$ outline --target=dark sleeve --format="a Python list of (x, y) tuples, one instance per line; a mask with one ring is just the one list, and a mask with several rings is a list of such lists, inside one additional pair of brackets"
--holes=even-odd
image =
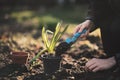
[(120, 53), (116, 53), (115, 56), (116, 62), (119, 67), (120, 67)]
[(101, 21), (103, 21), (106, 17), (107, 19), (107, 16), (109, 12), (109, 6), (107, 0), (89, 0), (89, 6), (87, 15), (86, 19), (88, 20), (92, 20), (94, 22), (95, 26), (98, 26), (96, 27), (100, 26)]

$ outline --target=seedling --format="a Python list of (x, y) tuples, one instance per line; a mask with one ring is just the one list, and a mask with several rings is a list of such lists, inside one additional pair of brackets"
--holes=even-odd
[[(30, 63), (34, 61), (38, 58), (39, 58), (40, 55), (46, 52), (48, 52), (48, 54), (54, 54), (55, 56), (55, 48), (57, 43), (61, 38), (63, 34), (64, 34), (68, 27), (68, 25), (65, 25), (64, 29), (62, 31), (61, 27), (62, 29), (62, 23), (60, 22), (58, 22), (56, 28), (55, 27), (55, 32), (53, 32), (49, 30), (44, 26), (43, 25), (42, 32), (42, 39), (44, 43), (44, 49), (39, 52), (30, 62)], [(52, 38), (51, 39), (47, 38), (49, 37), (48, 33), (51, 33), (52, 34)]]

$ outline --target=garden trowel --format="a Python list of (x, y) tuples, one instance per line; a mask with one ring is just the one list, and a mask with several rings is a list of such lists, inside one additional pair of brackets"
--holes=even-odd
[(64, 53), (69, 49), (70, 49), (71, 45), (76, 42), (79, 37), (87, 31), (85, 28), (82, 32), (78, 32), (74, 34), (71, 38), (67, 38), (64, 42), (62, 42), (57, 46), (55, 51), (56, 53), (56, 55), (60, 55)]

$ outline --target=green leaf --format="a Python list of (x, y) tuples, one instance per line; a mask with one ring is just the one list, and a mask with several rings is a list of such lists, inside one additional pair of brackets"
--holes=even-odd
[(44, 26), (42, 29), (42, 38), (45, 45), (47, 49), (49, 48), (49, 44), (48, 39), (45, 28)]
[(49, 31), (51, 30), (46, 30), (47, 33), (53, 34), (55, 32)]
[[(67, 29), (68, 27), (68, 25), (66, 25), (64, 29), (61, 31), (61, 29), (62, 23), (59, 22), (56, 27), (55, 30), (55, 32), (49, 31), (51, 30), (46, 30), (46, 29), (43, 25), (42, 32), (42, 37), (45, 47), (45, 49), (38, 53), (31, 61), (32, 62), (37, 59), (40, 55), (46, 51), (48, 51), (48, 53), (54, 53), (54, 51), (56, 44), (60, 39)], [(48, 37), (49, 35), (47, 34), (52, 34), (52, 37), (50, 41)]]
[(31, 61), (30, 59), (30, 63), (31, 63), (37, 59), (37, 57), (38, 59), (40, 55), (47, 51), (47, 49), (44, 49), (38, 53)]
[(61, 23), (58, 23), (56, 27), (55, 32), (53, 35), (50, 46), (49, 45), (50, 49), (50, 52), (53, 52), (55, 47), (55, 44), (56, 36), (57, 38), (61, 28)]
[(56, 39), (55, 43), (56, 42), (55, 44), (58, 42), (67, 29), (69, 25), (66, 25), (63, 31), (61, 31)]

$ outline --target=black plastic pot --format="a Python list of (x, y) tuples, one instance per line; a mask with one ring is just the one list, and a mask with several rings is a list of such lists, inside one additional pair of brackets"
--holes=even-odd
[(43, 61), (44, 71), (46, 74), (52, 74), (56, 72), (58, 69), (59, 71), (60, 65), (61, 57), (58, 56), (46, 55), (41, 57)]

